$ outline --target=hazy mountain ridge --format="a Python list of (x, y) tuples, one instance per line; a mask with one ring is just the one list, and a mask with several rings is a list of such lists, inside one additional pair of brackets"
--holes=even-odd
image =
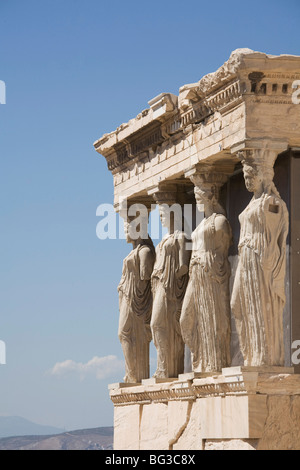
[(56, 427), (50, 426), (41, 425), (28, 420), (22, 417), (18, 416), (0, 416), (0, 438), (15, 436), (36, 435), (48, 435), (59, 434), (65, 432), (65, 429), (61, 429)]
[(46, 435), (32, 436), (20, 436), (1, 438), (0, 441), (0, 450), (109, 450), (113, 449), (113, 427), (100, 427), (66, 432), (59, 434), (44, 436)]
[(113, 427), (102, 427), (69, 431), (49, 426), (40, 425), (23, 418), (16, 416), (0, 416), (0, 450), (107, 450), (113, 448)]

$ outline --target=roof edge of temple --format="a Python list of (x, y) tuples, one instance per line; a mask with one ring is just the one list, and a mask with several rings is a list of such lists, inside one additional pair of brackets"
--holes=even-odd
[(117, 153), (122, 155), (129, 148), (128, 153), (133, 156), (132, 147), (139, 152), (158, 143), (183, 130), (190, 124), (203, 122), (216, 112), (226, 113), (230, 109), (243, 101), (246, 95), (252, 93), (256, 86), (256, 93), (265, 93), (259, 89), (264, 83), (266, 75), (273, 73), (300, 71), (300, 56), (288, 55), (273, 55), (255, 51), (248, 48), (241, 48), (233, 51), (227, 61), (217, 70), (202, 77), (198, 82), (184, 85), (179, 88), (178, 96), (171, 93), (161, 93), (148, 102), (149, 108), (145, 109), (134, 118), (120, 125), (115, 131), (105, 134), (93, 144), (96, 151), (108, 159)]

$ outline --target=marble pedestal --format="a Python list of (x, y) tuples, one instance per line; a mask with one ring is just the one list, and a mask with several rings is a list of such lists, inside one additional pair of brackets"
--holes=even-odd
[(300, 375), (293, 373), (293, 369), (277, 367), (271, 368), (230, 367), (224, 369), (219, 373), (202, 376), (198, 374), (184, 374), (168, 381), (145, 380), (140, 384), (113, 384), (109, 386), (111, 399), (114, 404), (114, 450), (213, 450), (217, 449), (300, 450)]

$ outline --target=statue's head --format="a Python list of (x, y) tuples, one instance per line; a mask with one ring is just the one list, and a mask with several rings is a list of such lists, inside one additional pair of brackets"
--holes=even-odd
[(128, 207), (124, 217), (124, 230), (127, 243), (135, 243), (144, 240), (148, 239), (148, 226), (149, 210), (144, 204), (138, 203), (134, 203)]
[(181, 205), (173, 202), (172, 204), (160, 204), (158, 205), (161, 223), (163, 227), (167, 228), (170, 231), (183, 231), (183, 211)]
[(161, 223), (163, 227), (167, 227), (168, 228), (170, 224), (170, 215), (169, 206), (166, 204), (159, 204), (158, 206)]
[(127, 243), (132, 243), (133, 241), (131, 231), (130, 219), (126, 219), (128, 220), (124, 220), (124, 228), (125, 238)]
[(243, 164), (243, 169), (245, 184), (246, 187), (249, 192), (255, 193), (262, 189), (263, 182), (264, 178), (263, 177), (263, 173), (260, 168), (255, 165), (251, 165), (247, 163)]
[(197, 206), (199, 211), (203, 211), (203, 205), (208, 204), (208, 203), (214, 205), (218, 202), (219, 196), (219, 191), (216, 185), (208, 183), (203, 183), (199, 185), (195, 185), (194, 192)]
[(241, 153), (241, 161), (243, 166), (243, 170), (245, 185), (248, 191), (254, 193), (259, 193), (268, 192), (270, 187), (274, 186), (273, 182), (274, 174), (274, 167), (273, 169), (274, 162), (263, 158), (261, 155), (256, 155), (255, 153), (249, 154), (245, 153)]
[(173, 232), (175, 230), (182, 230), (182, 209), (181, 205), (177, 203), (177, 199), (176, 192), (174, 189), (171, 191), (167, 189), (163, 189), (154, 193), (154, 199), (158, 207), (161, 223), (163, 227), (167, 228), (169, 232)]
[(223, 186), (227, 179), (226, 175), (220, 173), (210, 172), (203, 173), (199, 173), (191, 177), (191, 179), (194, 184), (194, 191), (197, 207), (200, 212), (203, 212), (204, 208), (203, 206), (210, 206), (215, 212), (220, 213), (224, 213), (224, 210), (221, 206), (219, 201), (220, 197), (220, 190), (222, 186)]

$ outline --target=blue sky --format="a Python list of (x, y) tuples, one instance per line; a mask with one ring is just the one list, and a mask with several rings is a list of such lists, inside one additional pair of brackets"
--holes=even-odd
[(148, 107), (148, 101), (163, 91), (178, 94), (179, 86), (197, 81), (204, 75), (214, 71), (228, 59), (232, 50), (243, 47), (273, 54), (300, 54), (299, 24), (300, 5), (298, 0), (234, 1), (159, 0), (146, 1), (92, 0), (0, 0), (0, 79), (6, 82), (6, 105), (0, 105), (0, 224), (0, 339), (6, 342), (8, 363), (0, 366), (0, 414), (19, 415), (39, 423), (72, 429), (111, 425), (113, 421), (113, 408), (108, 396), (107, 385), (123, 378), (122, 351), (117, 337), (118, 315), (117, 286), (121, 275), (122, 263), (130, 248), (124, 240), (99, 240), (96, 236), (96, 210), (99, 204), (113, 202), (112, 176), (107, 168), (105, 159), (94, 151), (93, 142)]

